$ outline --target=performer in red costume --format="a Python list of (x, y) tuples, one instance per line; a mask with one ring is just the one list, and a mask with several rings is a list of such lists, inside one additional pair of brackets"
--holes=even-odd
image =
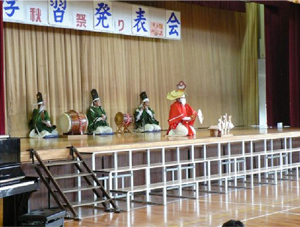
[(169, 118), (168, 123), (169, 121), (169, 128), (167, 134), (169, 136), (192, 136), (196, 134), (196, 132), (193, 126), (197, 115), (196, 111), (190, 106), (186, 103), (185, 91), (186, 85), (183, 81), (180, 81), (177, 85), (178, 90), (176, 92), (175, 90), (169, 93), (168, 92), (167, 99), (170, 100), (177, 100), (171, 105), (170, 109)]

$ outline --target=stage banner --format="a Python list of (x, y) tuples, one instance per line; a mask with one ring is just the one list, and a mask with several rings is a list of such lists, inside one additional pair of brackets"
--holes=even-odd
[(10, 20), (8, 21), (21, 22), (25, 20), (25, 18), (24, 5), (22, 0), (17, 0), (13, 1), (7, 0), (3, 0), (3, 21)]
[(178, 12), (166, 10), (166, 37), (169, 39), (181, 39), (181, 17), (180, 12)]
[(48, 12), (49, 24), (52, 25), (61, 27), (65, 27), (67, 28), (72, 27), (70, 15), (71, 15), (70, 10), (70, 2), (65, 0), (49, 0), (48, 3)]
[(112, 16), (113, 14), (112, 3), (107, 1), (94, 1), (94, 9), (93, 7), (94, 13), (94, 29), (96, 30), (108, 32), (113, 32), (113, 21)]
[(150, 20), (150, 36), (152, 37), (161, 38), (165, 38), (165, 23), (166, 11), (162, 9), (154, 8), (149, 8)]
[(97, 32), (106, 32), (118, 34), (149, 37), (156, 38), (181, 40), (181, 18), (180, 12), (126, 3), (111, 1), (101, 1), (97, 0), (91, 1), (63, 0), (45, 0), (37, 1), (17, 0), (13, 1), (9, 0), (3, 0), (3, 21), (9, 22), (47, 26), (75, 29)]
[(140, 36), (150, 36), (150, 19), (148, 7), (136, 5), (132, 5), (132, 34)]
[(131, 11), (132, 9), (131, 4), (122, 3), (118, 2), (114, 2), (112, 3), (113, 9), (113, 19), (114, 29), (114, 33), (128, 35), (132, 35), (131, 27), (132, 27), (131, 15)]

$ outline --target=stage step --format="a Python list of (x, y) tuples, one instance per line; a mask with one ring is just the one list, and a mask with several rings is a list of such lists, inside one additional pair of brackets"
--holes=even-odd
[(49, 162), (43, 163), (46, 167), (55, 166), (67, 165), (76, 164), (80, 164), (84, 161), (78, 160), (70, 160), (66, 161), (62, 161), (54, 162)]
[[(140, 170), (150, 168), (150, 169), (155, 168), (159, 168), (175, 166), (181, 165), (182, 166), (194, 163), (191, 161), (193, 160), (182, 160), (181, 162), (175, 161), (165, 162), (164, 164), (162, 163), (151, 163), (150, 165), (146, 164), (137, 165), (130, 168), (129, 166), (119, 167), (117, 169), (113, 168), (109, 168), (101, 169), (94, 170), (94, 172), (104, 173), (108, 173), (113, 172), (113, 173), (126, 172), (133, 170)], [(202, 158), (203, 159), (198, 159), (198, 162), (204, 162), (206, 161)]]
[[(75, 187), (65, 188), (61, 188), (62, 192), (65, 193), (70, 193), (74, 192), (85, 191), (95, 189), (99, 189), (100, 187), (101, 186), (87, 185), (89, 186)], [(57, 190), (53, 190), (56, 192), (57, 192)]]
[(107, 199), (96, 199), (98, 200), (89, 201), (85, 200), (87, 201), (77, 201), (69, 203), (74, 207), (77, 207), (88, 206), (97, 204), (102, 203), (104, 203), (108, 201)]
[(53, 177), (55, 180), (68, 179), (78, 177), (90, 176), (94, 174), (95, 173), (77, 173), (79, 174), (74, 174), (58, 175), (53, 175)]
[[(85, 162), (75, 147), (70, 147), (70, 160), (52, 161), (43, 161), (37, 151), (33, 150), (30, 150), (31, 154), (32, 162), (35, 166), (36, 171), (44, 183), (50, 193), (59, 207), (67, 211), (69, 210), (72, 214), (68, 214), (69, 217), (73, 217), (77, 221), (79, 218), (78, 212), (73, 208), (77, 207), (86, 206), (98, 204), (102, 205), (106, 211), (113, 211), (119, 214), (120, 210), (115, 204), (113, 200), (103, 187), (97, 178), (96, 174), (93, 172)], [(80, 192), (89, 190), (93, 193), (92, 197), (97, 200), (89, 201), (81, 201), (82, 194), (81, 196)], [(67, 165), (73, 165), (68, 173), (59, 175), (59, 174), (54, 175), (51, 171), (56, 172), (60, 170), (58, 168), (63, 168)], [(80, 201), (70, 202), (67, 193), (78, 193), (76, 197), (77, 197)], [(65, 188), (62, 187), (62, 183), (69, 179), (72, 180), (70, 185)], [(80, 183), (83, 185), (74, 187), (77, 183), (73, 179), (80, 176)], [(56, 168), (48, 168), (52, 166), (58, 166)], [(48, 204), (50, 207), (50, 198)], [(65, 181), (60, 181), (63, 179)]]

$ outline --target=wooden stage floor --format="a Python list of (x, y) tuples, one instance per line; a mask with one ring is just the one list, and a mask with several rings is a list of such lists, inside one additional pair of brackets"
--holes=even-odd
[[(222, 138), (217, 137), (215, 138), (209, 137), (209, 130), (205, 129), (199, 129), (195, 137), (165, 137), (166, 131), (163, 131), (159, 133), (148, 133), (118, 134), (107, 136), (90, 136), (86, 139), (68, 139), (63, 137), (52, 139), (39, 139), (21, 138), (21, 162), (29, 162), (30, 160), (28, 149), (34, 149), (42, 152), (40, 153), (45, 154), (44, 158), (57, 159), (66, 157), (70, 152), (65, 147), (74, 146), (81, 152), (89, 153), (95, 151), (105, 151), (123, 149), (132, 148), (130, 149), (146, 147), (152, 147), (166, 145), (180, 145), (192, 143), (211, 142), (222, 140), (228, 140), (228, 137)], [(238, 140), (242, 138), (262, 138), (273, 135), (285, 133), (292, 134), (296, 134), (300, 135), (300, 128), (285, 128), (281, 130), (273, 129), (243, 128), (236, 128), (230, 132), (234, 135), (229, 140)]]
[(231, 219), (241, 220), (246, 227), (256, 227), (261, 226), (265, 227), (288, 226), (299, 226), (300, 220), (300, 193), (299, 182), (295, 181), (279, 181), (277, 186), (272, 184), (255, 186), (255, 189), (232, 189), (226, 194), (203, 194), (198, 200), (192, 199), (177, 199), (167, 204), (167, 206), (157, 205), (153, 206), (147, 205), (137, 209), (133, 209), (129, 212), (122, 212), (118, 214), (112, 213), (104, 213), (100, 211), (95, 211), (88, 216), (84, 217), (81, 221), (65, 220), (65, 227), (87, 226), (91, 227), (106, 226), (134, 226), (138, 227), (151, 226), (185, 227), (202, 226), (222, 226), (223, 223)]

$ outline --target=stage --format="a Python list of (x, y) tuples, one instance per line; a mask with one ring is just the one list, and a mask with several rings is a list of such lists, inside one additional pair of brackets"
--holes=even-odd
[(247, 127), (237, 127), (230, 132), (234, 135), (231, 137), (209, 137), (209, 130), (205, 129), (198, 129), (195, 137), (165, 137), (166, 131), (162, 131), (157, 133), (133, 133), (119, 134), (103, 136), (88, 136), (87, 139), (69, 139), (61, 137), (62, 138), (44, 139), (39, 139), (21, 138), (21, 162), (30, 162), (30, 155), (27, 149), (33, 149), (39, 151), (39, 154), (45, 159), (59, 159), (68, 157), (69, 153), (69, 149), (66, 147), (74, 146), (82, 153), (90, 153), (102, 151), (104, 152), (118, 150), (148, 148), (172, 145), (178, 145), (208, 143), (212, 143), (222, 141), (227, 142), (231, 142), (243, 140), (262, 139), (289, 136), (300, 136), (300, 128), (290, 128), (278, 129), (274, 128), (270, 129), (263, 129)]
[[(232, 130), (233, 137), (209, 137), (209, 129), (198, 129), (195, 138), (185, 137), (170, 138), (165, 136), (166, 130), (159, 133), (131, 134), (118, 134), (111, 136), (90, 136), (86, 139), (79, 139), (75, 140), (63, 138), (53, 139), (37, 139), (21, 138), (21, 156), (24, 169), (30, 174), (34, 174), (34, 170), (29, 162), (30, 158), (28, 149), (36, 149), (44, 159), (60, 159), (69, 157), (71, 151), (66, 147), (71, 146), (76, 147), (80, 153), (85, 155), (85, 162), (100, 176), (100, 171), (106, 172), (112, 176), (120, 175), (124, 172), (133, 171), (131, 178), (124, 179), (125, 185), (121, 187), (118, 178), (109, 178), (107, 184), (111, 191), (135, 192), (136, 189), (146, 193), (145, 197), (138, 192), (135, 198), (143, 200), (147, 197), (147, 193), (154, 188), (162, 193), (157, 197), (148, 195), (152, 202), (157, 202), (166, 206), (154, 206), (161, 209), (173, 202), (172, 191), (163, 190), (164, 185), (175, 187), (177, 182), (172, 179), (171, 173), (178, 164), (182, 170), (186, 167), (188, 172), (182, 171), (180, 187), (174, 191), (176, 196), (180, 195), (197, 198), (201, 201), (207, 201), (206, 195), (209, 199), (211, 194), (218, 192), (225, 196), (240, 190), (247, 194), (250, 191), (241, 189), (251, 188), (250, 192), (259, 185), (269, 184), (272, 190), (277, 181), (290, 179), (286, 173), (293, 173), (294, 177), (291, 182), (298, 180), (297, 173), (300, 166), (300, 128), (269, 129), (247, 128), (242, 127)], [(41, 185), (41, 189), (32, 196), (32, 207), (38, 209), (47, 206), (47, 191), (44, 185)], [(119, 201), (118, 205), (124, 211), (129, 209), (133, 212), (141, 206), (133, 201)], [(88, 216), (98, 217), (104, 215), (103, 212), (88, 211), (84, 210), (81, 214), (84, 219)], [(199, 188), (195, 190), (198, 194), (188, 190), (183, 190), (185, 182)], [(55, 174), (68, 174), (69, 169), (65, 167), (53, 170)], [(62, 187), (76, 186), (76, 181), (72, 182), (62, 182)], [(235, 164), (225, 166), (221, 163), (229, 161)], [(205, 176), (209, 176), (207, 186), (203, 180)], [(82, 200), (89, 199), (89, 195), (83, 194)], [(148, 188), (147, 182), (151, 182), (151, 189)], [(69, 222), (70, 225), (79, 224), (76, 222)], [(170, 170), (169, 174), (161, 169)], [(224, 217), (218, 223), (225, 222)], [(76, 200), (77, 196), (73, 195), (72, 199)], [(225, 184), (220, 188), (220, 182)], [(246, 179), (246, 183), (243, 183), (242, 179)], [(112, 217), (119, 217), (117, 213)]]

